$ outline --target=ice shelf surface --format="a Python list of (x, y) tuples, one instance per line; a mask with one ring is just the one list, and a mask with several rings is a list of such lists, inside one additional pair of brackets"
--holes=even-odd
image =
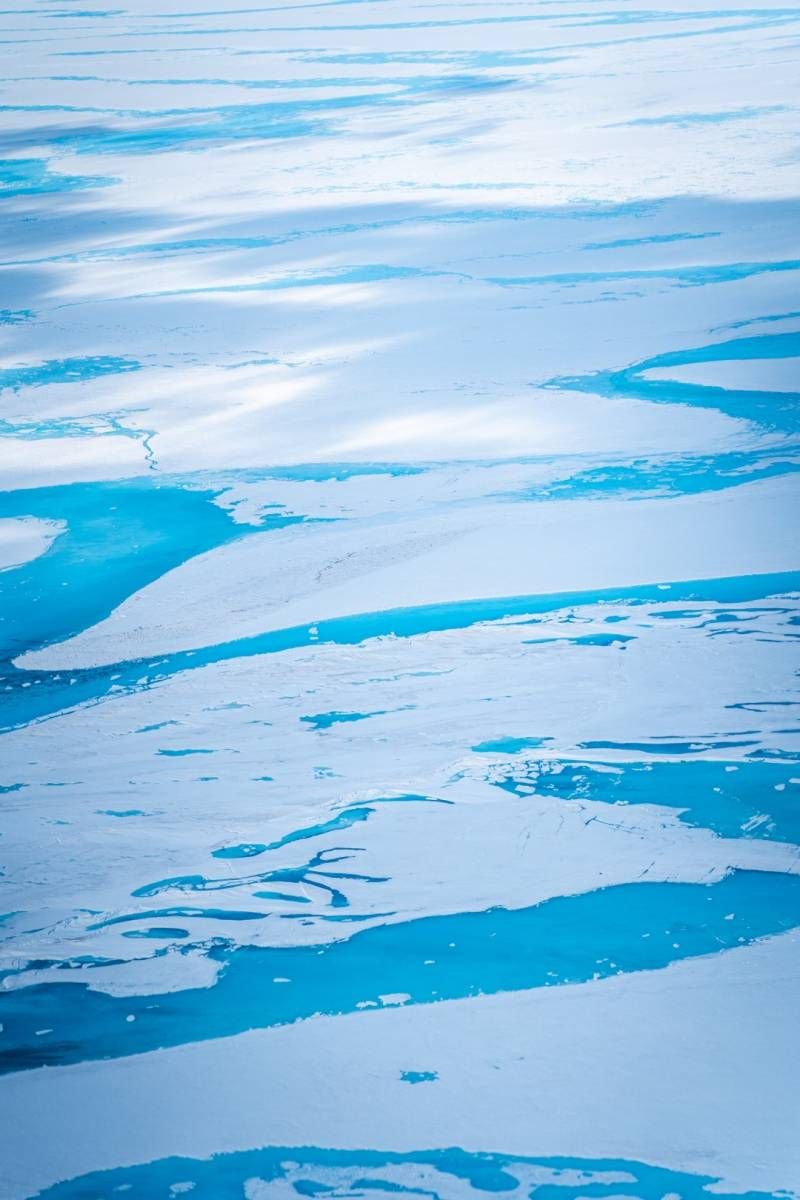
[(647, 1200), (800, 1197), (800, 752), (798, 748), (800, 604), (800, 303), (799, 10), (768, 0), (701, 7), (678, 0), (132, 0), (39, 0), (0, 11), (0, 275), (0, 1199), (5, 1200), (287, 1200), (295, 1196)]

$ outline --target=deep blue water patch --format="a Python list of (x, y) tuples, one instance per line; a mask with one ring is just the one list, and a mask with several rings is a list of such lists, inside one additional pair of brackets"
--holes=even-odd
[(0, 196), (8, 198), (37, 195), (55, 192), (67, 192), (109, 186), (117, 181), (113, 178), (102, 176), (86, 176), (56, 172), (50, 170), (45, 160), (40, 158), (13, 158), (0, 160)]
[(523, 640), (522, 645), (547, 644), (561, 642), (579, 646), (609, 647), (613, 646), (624, 648), (626, 644), (635, 639), (633, 635), (627, 635), (619, 633), (597, 633), (593, 634), (569, 636), (552, 636)]
[(211, 852), (212, 856), (217, 858), (230, 859), (236, 859), (250, 857), (260, 854), (267, 848), (263, 843), (241, 843), (235, 845), (227, 846)]
[[(197, 1159), (173, 1157), (148, 1163), (96, 1172), (57, 1184), (39, 1193), (40, 1200), (104, 1200), (121, 1193), (129, 1200), (170, 1200), (189, 1182), (193, 1200), (241, 1200), (248, 1180), (289, 1185), (299, 1195), (340, 1195), (386, 1197), (388, 1193), (423, 1196), (430, 1200), (450, 1200), (454, 1183), (466, 1183), (478, 1193), (496, 1195), (515, 1191), (531, 1179), (537, 1180), (529, 1194), (537, 1200), (617, 1200), (622, 1195), (640, 1200), (662, 1200), (666, 1196), (678, 1196), (685, 1200), (707, 1200), (711, 1194), (723, 1200), (777, 1200), (767, 1193), (752, 1191), (731, 1193), (718, 1178), (683, 1172), (628, 1159), (593, 1159), (558, 1156), (534, 1158), (466, 1151), (458, 1148), (430, 1149), (411, 1152), (272, 1146)], [(431, 1180), (432, 1170), (442, 1178)], [(321, 1172), (327, 1182), (318, 1182)], [(548, 1182), (538, 1182), (543, 1173)]]
[(296, 895), (270, 890), (256, 891), (252, 893), (255, 898), (274, 900), (296, 904), (297, 903), (307, 904), (311, 903), (311, 898), (303, 895)]
[(185, 748), (175, 749), (163, 748), (156, 751), (157, 755), (167, 757), (186, 757), (191, 756), (212, 754), (216, 752), (213, 749), (205, 748)]
[[(206, 952), (222, 968), (214, 986), (153, 995), (120, 997), (94, 991), (82, 983), (46, 983), (0, 992), (0, 1020), (4, 1026), (0, 1071), (11, 1072), (43, 1065), (119, 1056), (237, 1034), (245, 1030), (285, 1024), (320, 1013), (339, 1014), (382, 1003), (381, 996), (406, 994), (414, 1004), (600, 979), (626, 972), (658, 969), (686, 958), (715, 953), (800, 926), (800, 877), (781, 873), (736, 871), (714, 884), (644, 882), (620, 885), (515, 910), (500, 908), (419, 919), (369, 928), (344, 941), (321, 946), (268, 947), (213, 945)], [(35, 1035), (42, 1027), (53, 1031), (45, 1038)], [(140, 915), (167, 916), (167, 910)]]
[(473, 747), (473, 751), (480, 753), (490, 753), (513, 754), (520, 753), (524, 750), (540, 748), (553, 739), (549, 737), (502, 737), (485, 741)]
[(122, 936), (132, 939), (163, 940), (181, 940), (189, 937), (189, 930), (179, 927), (159, 926), (150, 928), (123, 931)]
[(308, 725), (315, 730), (325, 730), (336, 724), (357, 722), (376, 716), (386, 715), (385, 711), (365, 712), (367, 713), (334, 711), (300, 717), (301, 722)]
[(608, 750), (659, 755), (682, 756), (698, 754), (713, 751), (750, 747), (759, 744), (752, 739), (718, 740), (707, 738), (699, 738), (691, 740), (681, 740), (669, 738), (659, 739), (654, 738), (648, 741), (622, 742), (607, 740), (591, 740), (577, 744), (579, 749), (596, 750)]
[(288, 629), (272, 631), (211, 646), (69, 672), (26, 670), (10, 665), (0, 669), (0, 731), (13, 729), (84, 703), (97, 702), (113, 691), (120, 694), (153, 686), (179, 672), (197, 669), (222, 661), (327, 643), (353, 645), (378, 636), (409, 637), (527, 614), (544, 613), (586, 604), (697, 601), (740, 603), (800, 591), (800, 572), (777, 573), (644, 585), (590, 591), (480, 599), (352, 615)]
[[(268, 869), (246, 876), (237, 876), (229, 872), (217, 877), (194, 874), (161, 879), (136, 888), (132, 894), (136, 898), (150, 898), (172, 892), (191, 894), (245, 889), (266, 884), (296, 884), (305, 898), (307, 888), (314, 888), (317, 896), (336, 908), (349, 908), (349, 900), (342, 890), (340, 881), (358, 881), (368, 883), (385, 883), (388, 877), (368, 875), (350, 870), (342, 870), (340, 864), (349, 860), (359, 851), (359, 847), (334, 846), (317, 851), (307, 862), (291, 867), (284, 866)], [(298, 840), (289, 835), (285, 841)], [(306, 831), (301, 831), (300, 836), (309, 836)], [(261, 851), (256, 843), (256, 854)], [(246, 854), (239, 857), (250, 857)]]
[(247, 858), (260, 855), (265, 852), (278, 850), (294, 842), (315, 838), (330, 833), (347, 829), (360, 822), (366, 821), (375, 809), (365, 806), (357, 806), (346, 809), (327, 821), (321, 822), (293, 831), (270, 843), (243, 843), (224, 847), (211, 852), (214, 858), (229, 859)]
[[(103, 619), (128, 596), (190, 558), (245, 535), (250, 528), (236, 523), (214, 500), (217, 493), (154, 483), (147, 478), (116, 483), (80, 483), (0, 493), (0, 517), (34, 517), (65, 522), (66, 528), (43, 555), (19, 567), (0, 572), (0, 662), (73, 635)], [(269, 517), (265, 528), (291, 524), (299, 518)]]
[[(669, 379), (645, 379), (644, 372), (656, 369), (678, 368), (697, 364), (800, 357), (800, 333), (795, 331), (734, 339), (719, 343), (661, 354), (619, 370), (606, 371), (584, 376), (554, 379), (547, 386), (613, 397), (626, 397), (658, 403), (680, 404), (713, 409), (736, 419), (750, 422), (770, 432), (794, 435), (800, 434), (800, 391), (790, 391), (736, 389)], [(798, 269), (800, 263), (792, 263), (791, 269)]]
[[(503, 498), (511, 500), (538, 500), (601, 499), (620, 496), (629, 499), (692, 495), (722, 490), (757, 481), (797, 473), (800, 469), (800, 442), (793, 442), (744, 452), (727, 452), (711, 455), (703, 454), (655, 455), (620, 461), (609, 461), (567, 474), (563, 478), (505, 494)], [(587, 386), (581, 390), (593, 390)]]
[[(134, 359), (110, 355), (98, 355), (48, 360), (35, 364), (0, 368), (0, 391), (7, 390), (17, 391), (24, 388), (80, 383), (140, 370), (142, 365)], [(14, 427), (3, 421), (3, 433), (12, 434)], [(47, 422), (43, 422), (40, 436), (47, 436)]]
[(267, 914), (260, 911), (249, 911), (215, 908), (203, 908), (188, 906), (171, 906), (165, 908), (118, 915), (88, 925), (87, 930), (93, 931), (141, 920), (160, 919), (171, 917), (196, 918), (207, 920), (239, 922), (264, 919)]
[(530, 760), (506, 769), (494, 780), (500, 787), (517, 794), (534, 794), (569, 800), (581, 800), (614, 804), (646, 804), (681, 810), (680, 821), (695, 827), (709, 829), (723, 837), (752, 837), (800, 844), (800, 787), (793, 762), (704, 760), (607, 762), (564, 759)]
[(35, 315), (33, 311), (27, 309), (13, 310), (4, 309), (0, 311), (0, 325), (14, 325), (21, 324), (34, 319)]

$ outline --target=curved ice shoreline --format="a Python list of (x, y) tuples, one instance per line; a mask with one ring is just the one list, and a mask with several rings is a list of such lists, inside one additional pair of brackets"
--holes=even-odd
[(63, 523), (56, 521), (38, 520), (32, 517), (12, 519), (0, 519), (0, 571), (19, 567), (37, 558), (46, 552), (54, 540), (64, 529)]
[(724, 8), (570, 0), (333, 0), (201, 5), (140, 0), (118, 7), (11, 7), (1, 14), (0, 477), (0, 1195), (239, 1199), (408, 1192), (448, 1200), (501, 1191), (518, 1199), (799, 1197), (796, 1034), (800, 860), (798, 473), (800, 466), (796, 12), (773, 0), (732, 0)]
[[(363, 612), (366, 599), (372, 612), (540, 594), (589, 593), (690, 579), (776, 574), (792, 571), (797, 561), (794, 510), (800, 497), (800, 486), (791, 478), (742, 485), (723, 492), (674, 499), (667, 505), (657, 500), (548, 502), (464, 507), (455, 512), (376, 522), (305, 525), (247, 537), (191, 561), (143, 589), (102, 622), (65, 643), (22, 655), (15, 664), (25, 670), (73, 671), (157, 655), (203, 649), (207, 622), (219, 641), (231, 641), (307, 624), (321, 624)], [(163, 614), (174, 614), (171, 628)]]

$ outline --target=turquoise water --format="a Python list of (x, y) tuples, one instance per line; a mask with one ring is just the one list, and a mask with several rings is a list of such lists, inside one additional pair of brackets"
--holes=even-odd
[(796, 761), (727, 761), (723, 758), (710, 761), (682, 761), (584, 762), (561, 759), (525, 761), (503, 769), (497, 785), (512, 792), (554, 796), (566, 800), (584, 800), (619, 805), (651, 804), (679, 810), (681, 821), (698, 828), (707, 828), (724, 837), (752, 836), (797, 844), (800, 840), (800, 795)]
[[(738, 872), (713, 885), (630, 884), (552, 900), (524, 910), (495, 909), (379, 926), (330, 945), (280, 949), (235, 948), (224, 940), (208, 948), (209, 956), (224, 967), (213, 987), (156, 995), (114, 997), (92, 990), (89, 982), (38, 985), (0, 995), (4, 1039), (0, 1070), (7, 1071), (130, 1054), (292, 1022), (319, 1014), (355, 1012), (359, 1007), (381, 1005), (380, 996), (403, 995), (413, 1004), (596, 980), (630, 971), (656, 970), (683, 959), (728, 949), (800, 925), (800, 877), (760, 872)], [(167, 908), (117, 920), (200, 915), (199, 908)], [(258, 914), (209, 908), (204, 916), (238, 922)]]
[(241, 527), (235, 525), (221, 508), (212, 503), (213, 493), (135, 482), (116, 484), (82, 484), (0, 493), (0, 517), (32, 516), (65, 522), (66, 527), (44, 555), (23, 566), (0, 573), (0, 633), (3, 662), (26, 650), (37, 648), (79, 632), (103, 618), (131, 594), (184, 561), (242, 535)]
[[(735, 389), (670, 380), (644, 379), (643, 373), (653, 369), (712, 363), (793, 358), (800, 354), (800, 333), (765, 334), (715, 343), (696, 348), (671, 352), (644, 360), (620, 371), (602, 372), (591, 378), (578, 378), (554, 380), (555, 386), (576, 388), (596, 394), (630, 396), (656, 403), (683, 404), (713, 409), (769, 430), (795, 437), (800, 429), (800, 392), (792, 390), (783, 391)], [(755, 272), (761, 269), (769, 270), (796, 269), (796, 263), (728, 267), (710, 270), (709, 277), (727, 280), (743, 276), (739, 272)], [(694, 273), (686, 276), (687, 283), (694, 278)]]
[[(757, 9), (454, 0), (444, 7), (380, 0), (194, 5), (8, 8), (0, 14), (1, 196), (0, 273), (0, 1072), (0, 1193), (5, 1197), (423, 1196), (443, 1200), (490, 1192), (542, 1200), (788, 1197), (800, 1193), (791, 1119), (797, 1084), (785, 1016), (796, 1008), (800, 830), (798, 472), (800, 465), (799, 177), (793, 156), (798, 11), (776, 2)], [(601, 1120), (580, 1124), (594, 1098), (574, 1091), (580, 1062), (555, 1063), (543, 1029), (519, 1025), (527, 992), (563, 1027), (579, 1010), (608, 1089)], [(214, 1056), (249, 1046), (255, 1073), (286, 1095), (287, 1135), (238, 1080), (226, 1080), (236, 1152), (207, 1118)], [(306, 1080), (328, 1035), (349, 1076), (332, 1082), (342, 1140)], [(536, 1123), (543, 1087), (579, 1155), (559, 1158)], [(602, 1004), (611, 990), (626, 1017), (625, 1084)], [(369, 1102), (375, 1137), (349, 1117), (351, 1092)], [(720, 1101), (693, 1107), (690, 1082), (701, 1071)], [(478, 1105), (448, 1089), (454, 1066), (466, 1067)], [(463, 1045), (463, 1064), (435, 1038), (440, 1019)], [(492, 1057), (498, 1028), (507, 1040), (513, 1073)], [(372, 1060), (373, 1045), (392, 1055), (391, 1079)], [(118, 1110), (138, 1114), (136, 1129), (117, 1129)]]
[[(10, 728), (49, 715), (74, 704), (100, 698), (113, 690), (149, 687), (177, 672), (197, 669), (230, 659), (272, 653), (316, 643), (358, 644), (370, 638), (383, 636), (410, 637), (441, 630), (465, 628), (477, 623), (539, 612), (554, 612), (574, 605), (613, 602), (641, 603), (658, 600), (711, 600), (725, 603), (764, 598), (797, 590), (800, 574), (789, 572), (778, 575), (705, 580), (549, 595), (474, 600), (336, 618), (309, 626), (279, 630), (220, 644), (163, 655), (157, 659), (115, 663), (105, 667), (73, 670), (69, 672), (27, 670), (11, 665), (0, 676), (0, 728)], [(25, 694), (21, 688), (38, 688)]]
[(329, 833), (347, 829), (360, 822), (367, 820), (374, 811), (373, 807), (358, 807), (346, 810), (329, 821), (291, 832), (275, 842), (264, 844), (244, 844), (225, 847), (212, 852), (213, 857), (226, 859), (258, 856), (267, 851), (280, 849), (293, 842), (314, 838)]
[[(296, 1194), (310, 1196), (334, 1194), (342, 1188), (362, 1196), (394, 1194), (426, 1195), (433, 1200), (446, 1200), (448, 1189), (463, 1181), (477, 1192), (518, 1196), (533, 1194), (523, 1190), (527, 1181), (536, 1180), (535, 1194), (545, 1200), (579, 1200), (587, 1195), (612, 1198), (623, 1190), (644, 1200), (659, 1200), (664, 1194), (677, 1194), (689, 1200), (701, 1200), (714, 1184), (714, 1194), (730, 1197), (712, 1176), (695, 1175), (623, 1159), (523, 1158), (491, 1153), (470, 1153), (457, 1148), (400, 1153), (380, 1151), (271, 1146), (256, 1150), (216, 1156), (209, 1161), (176, 1158), (85, 1176), (39, 1194), (55, 1200), (97, 1200), (123, 1187), (132, 1200), (151, 1200), (176, 1194), (170, 1189), (176, 1184), (193, 1183), (192, 1194), (210, 1200), (232, 1200), (241, 1196), (244, 1180), (288, 1181)], [(741, 1194), (745, 1200), (765, 1200), (762, 1194), (750, 1191)], [(431, 1188), (430, 1171), (436, 1174)], [(396, 1182), (398, 1171), (405, 1182)]]

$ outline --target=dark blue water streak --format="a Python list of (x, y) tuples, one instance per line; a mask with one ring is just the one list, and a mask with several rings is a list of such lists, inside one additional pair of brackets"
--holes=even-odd
[(800, 844), (800, 785), (790, 782), (798, 777), (796, 762), (703, 760), (673, 761), (583, 761), (572, 759), (531, 759), (500, 765), (493, 781), (509, 792), (625, 806), (647, 804), (680, 811), (680, 820), (689, 826), (712, 830), (724, 838), (749, 837)]
[(588, 604), (684, 601), (712, 601), (736, 603), (785, 594), (800, 589), (800, 571), (538, 595), (479, 599), (360, 614), (321, 621), (314, 624), (267, 632), (205, 647), (74, 671), (45, 671), (6, 667), (0, 676), (0, 731), (16, 728), (85, 703), (97, 702), (112, 693), (129, 692), (152, 686), (181, 672), (240, 658), (326, 643), (353, 645), (378, 636), (410, 637), (444, 630), (459, 629), (516, 615), (550, 612)]
[(537, 1183), (525, 1194), (543, 1200), (618, 1200), (622, 1196), (643, 1200), (661, 1200), (668, 1195), (687, 1200), (707, 1200), (711, 1194), (722, 1200), (778, 1200), (765, 1192), (728, 1190), (719, 1179), (622, 1158), (524, 1157), (451, 1148), (400, 1152), (381, 1150), (344, 1150), (303, 1146), (270, 1146), (215, 1155), (201, 1159), (173, 1157), (89, 1174), (57, 1184), (38, 1194), (41, 1200), (106, 1200), (123, 1192), (127, 1200), (168, 1200), (190, 1183), (192, 1200), (241, 1200), (249, 1180), (291, 1187), (298, 1196), (363, 1196), (384, 1199), (388, 1195), (422, 1196), (427, 1200), (449, 1200), (462, 1182), (484, 1194), (524, 1194), (519, 1190), (546, 1172), (552, 1179)]
[[(223, 968), (214, 986), (156, 995), (116, 996), (90, 990), (85, 983), (47, 983), (0, 992), (0, 1019), (4, 1025), (0, 1071), (11, 1072), (38, 1066), (120, 1056), (232, 1035), (251, 1029), (285, 1024), (322, 1013), (348, 1013), (367, 1005), (380, 1005), (382, 995), (407, 995), (411, 1004), (588, 981), (625, 972), (659, 969), (682, 959), (714, 953), (800, 926), (800, 876), (738, 870), (714, 885), (639, 882), (551, 900), (525, 909), (496, 908), (376, 926), (329, 945), (276, 948), (213, 946), (206, 953)], [(37, 1037), (43, 1027), (53, 1032)]]
[[(193, 490), (145, 479), (110, 483), (79, 483), (0, 493), (0, 517), (32, 517), (65, 522), (66, 528), (41, 556), (18, 567), (0, 572), (0, 661), (69, 637), (100, 621), (130, 595), (192, 557), (243, 536), (250, 528), (235, 523), (228, 512), (213, 502), (219, 490)], [(299, 519), (273, 516), (260, 528), (279, 527)]]

